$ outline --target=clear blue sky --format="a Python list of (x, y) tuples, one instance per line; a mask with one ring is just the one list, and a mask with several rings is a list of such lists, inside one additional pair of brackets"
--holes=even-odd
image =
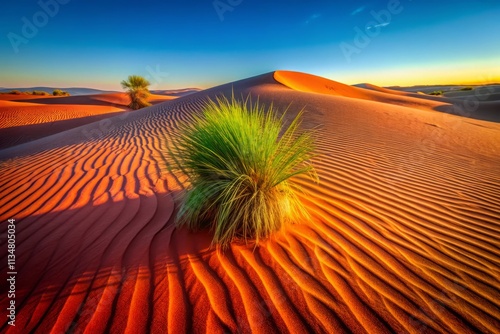
[(208, 87), (279, 69), (295, 70), (323, 76), (349, 84), (368, 82), (380, 85), (398, 85), (500, 81), (500, 0), (455, 1), (401, 0), (368, 1), (240, 0), (125, 1), (93, 0), (23, 0), (4, 3), (0, 15), (0, 87), (52, 86), (63, 87), (77, 86), (121, 90), (119, 82), (130, 74), (146, 75), (155, 88)]

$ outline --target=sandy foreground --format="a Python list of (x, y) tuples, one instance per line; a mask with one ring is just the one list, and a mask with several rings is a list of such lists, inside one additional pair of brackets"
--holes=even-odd
[[(7, 219), (16, 219), (16, 327), (8, 326), (4, 312), (9, 302), (6, 284), (1, 284), (0, 303), (2, 313), (0, 332), (13, 333), (146, 333), (225, 332), (412, 333), (496, 333), (500, 327), (500, 101), (427, 97), (415, 93), (397, 92), (377, 87), (357, 88), (306, 74), (278, 71), (192, 94), (137, 111), (124, 113), (0, 151), (0, 235), (7, 234)], [(319, 185), (302, 178), (296, 179), (310, 194), (302, 196), (312, 216), (311, 221), (299, 221), (257, 247), (235, 244), (224, 254), (210, 248), (210, 232), (193, 233), (173, 227), (176, 211), (183, 192), (182, 176), (169, 173), (170, 162), (162, 154), (168, 148), (180, 122), (189, 121), (200, 109), (207, 97), (233, 92), (237, 97), (250, 95), (287, 113), (289, 118), (305, 107), (302, 127), (316, 129), (316, 166), (320, 179)], [(7, 274), (7, 246), (1, 238), (0, 271)], [(15, 125), (21, 129), (48, 121), (46, 116)], [(76, 118), (61, 110), (58, 120)], [(49, 111), (34, 105), (32, 110), (48, 116)]]

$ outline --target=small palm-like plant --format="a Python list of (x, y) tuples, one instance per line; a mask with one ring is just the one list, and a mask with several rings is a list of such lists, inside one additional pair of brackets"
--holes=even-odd
[(301, 111), (286, 129), (283, 125), (284, 117), (278, 118), (272, 106), (266, 110), (258, 103), (252, 104), (249, 100), (239, 101), (233, 97), (230, 101), (225, 97), (206, 103), (202, 116), (195, 116), (194, 120), (180, 125), (180, 134), (174, 141), (174, 148), (169, 152), (179, 168), (187, 175), (190, 183), (187, 193), (178, 215), (177, 226), (185, 226), (194, 231), (210, 227), (214, 232), (213, 243), (219, 243), (224, 249), (232, 240), (255, 240), (257, 244), (262, 239), (279, 230), (283, 225), (307, 214), (297, 195), (300, 189), (290, 178), (305, 173), (315, 180), (317, 179), (313, 166), (309, 162), (313, 155), (313, 141), (311, 132), (297, 133), (300, 123)]
[(150, 103), (147, 102), (148, 97), (149, 99), (150, 93), (147, 87), (150, 85), (149, 81), (142, 77), (137, 75), (130, 75), (127, 80), (123, 80), (121, 83), (123, 89), (126, 89), (131, 101), (129, 105), (130, 109), (136, 110), (145, 107), (150, 106)]

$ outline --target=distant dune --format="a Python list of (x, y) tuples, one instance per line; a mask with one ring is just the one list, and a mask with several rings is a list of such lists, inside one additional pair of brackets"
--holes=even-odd
[(454, 91), (459, 92), (465, 88), (485, 88), (489, 90), (491, 89), (497, 91), (500, 87), (500, 83), (495, 84), (475, 85), (420, 85), (405, 87), (395, 86), (391, 87), (387, 87), (387, 88), (398, 91), (415, 92), (423, 92), (427, 94), (431, 92), (439, 90), (448, 91)]
[[(2, 333), (80, 333), (184, 333), (196, 332), (269, 333), (282, 332), (305, 333), (497, 333), (500, 325), (500, 124), (496, 122), (498, 101), (479, 102), (468, 114), (452, 114), (464, 105), (461, 99), (422, 96), (373, 86), (361, 88), (302, 73), (278, 71), (208, 89), (136, 111), (126, 112), (106, 119), (106, 124), (98, 121), (0, 151), (0, 234), (7, 234), (7, 219), (16, 218), (17, 273), (16, 328), (0, 323)], [(303, 128), (316, 130), (316, 166), (320, 179), (319, 185), (299, 176), (296, 180), (308, 193), (300, 196), (311, 212), (311, 219), (288, 226), (257, 248), (235, 243), (225, 254), (209, 248), (211, 231), (194, 233), (174, 227), (175, 214), (187, 185), (181, 182), (183, 176), (169, 172), (170, 160), (164, 156), (181, 122), (188, 122), (201, 111), (205, 99), (234, 92), (235, 96), (251, 96), (284, 112), (288, 121), (304, 108)], [(49, 121), (50, 108), (66, 108), (49, 98), (40, 110), (31, 100), (15, 102), (33, 110), (18, 128)], [(95, 113), (104, 101), (117, 109), (121, 98), (117, 94), (87, 99)], [(7, 253), (1, 251), (0, 270), (7, 273)], [(6, 284), (1, 284), (0, 305), (7, 305)], [(80, 115), (70, 110), (54, 114)], [(0, 101), (11, 109), (13, 101)]]
[(38, 91), (44, 91), (51, 94), (55, 89), (60, 89), (69, 93), (73, 96), (76, 95), (88, 95), (108, 93), (118, 93), (115, 91), (111, 91), (88, 88), (71, 87), (67, 88), (55, 87), (50, 87), (38, 86), (40, 87), (17, 88), (0, 88), (0, 92), (8, 92), (16, 90), (23, 92), (31, 92), (35, 90)]
[[(52, 87), (45, 87), (39, 86), (41, 87), (15, 88), (0, 88), (0, 93), (4, 93), (14, 91), (12, 90), (17, 90), (21, 92), (44, 91), (51, 94), (56, 89), (60, 89), (67, 92), (72, 96), (87, 95), (91, 95), (111, 93), (119, 93), (116, 91), (103, 90), (88, 88), (78, 88), (72, 87), (68, 88)], [(151, 93), (157, 95), (182, 96), (202, 90), (198, 88), (183, 88), (181, 89), (159, 90), (151, 90)]]
[(151, 92), (154, 94), (160, 95), (177, 96), (183, 96), (187, 95), (201, 91), (201, 89), (195, 88), (187, 88), (183, 89), (163, 90), (152, 90)]

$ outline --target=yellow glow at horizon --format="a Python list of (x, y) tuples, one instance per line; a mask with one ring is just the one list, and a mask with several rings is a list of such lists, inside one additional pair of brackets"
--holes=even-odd
[(402, 69), (403, 68), (389, 68), (345, 74), (340, 78), (332, 76), (332, 80), (340, 81), (348, 84), (369, 83), (381, 86), (400, 86), (452, 84), (464, 85), (469, 84), (477, 84), (500, 83), (500, 58), (480, 61), (470, 61), (457, 63), (456, 61), (450, 61), (450, 63), (438, 64), (420, 64)]

